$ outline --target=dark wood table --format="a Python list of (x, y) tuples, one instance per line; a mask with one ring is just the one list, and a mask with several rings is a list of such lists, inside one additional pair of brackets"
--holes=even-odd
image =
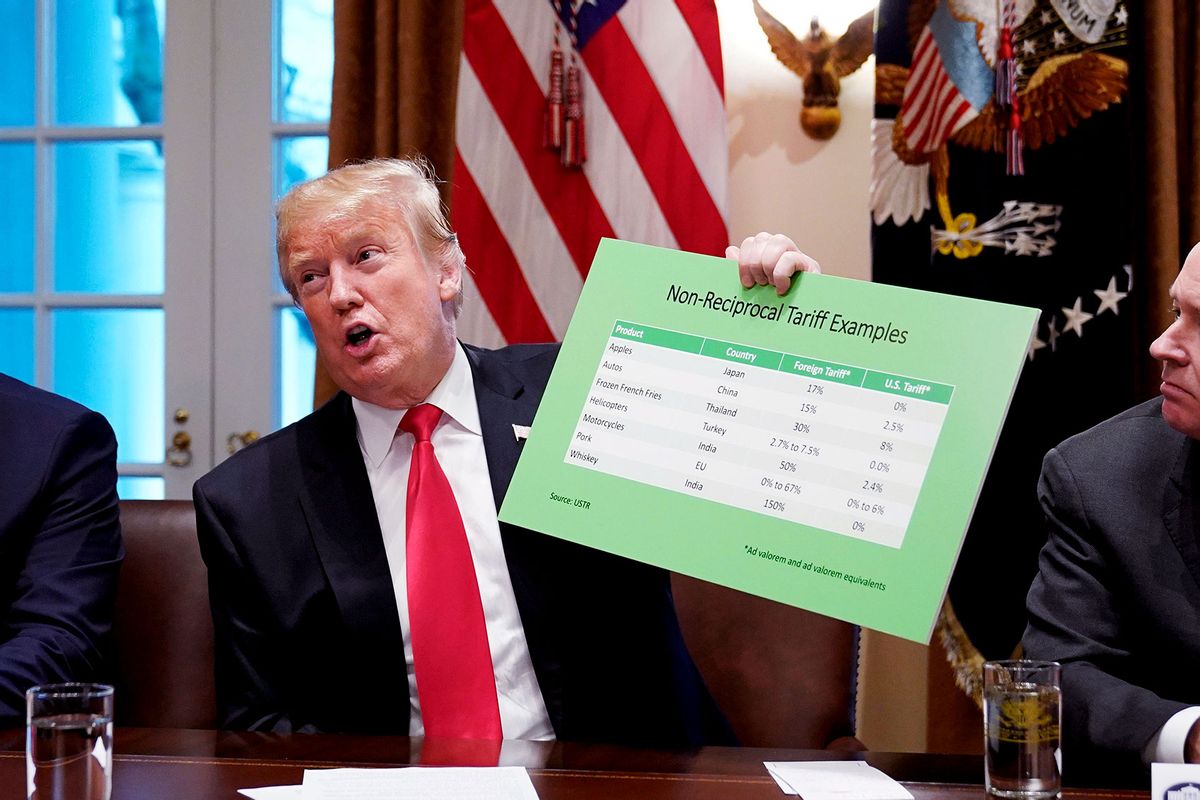
[[(918, 800), (983, 800), (982, 758), (973, 756), (739, 748), (705, 748), (683, 752), (652, 751), (606, 746), (553, 743), (505, 742), (500, 757), (503, 765), (526, 766), (541, 800), (578, 800), (634, 798), (641, 800), (782, 800), (786, 797), (764, 770), (763, 761), (862, 759), (904, 783)], [(479, 752), (476, 743), (436, 742), (402, 738), (325, 735), (296, 735), (119, 728), (114, 736), (113, 800), (239, 800), (238, 788), (301, 783), (304, 769), (345, 766), (466, 765), (495, 764), (495, 752)], [(24, 733), (0, 729), (0, 799), (21, 800), (24, 783)], [(1066, 790), (1065, 797), (1080, 800), (1145, 799), (1145, 790)]]

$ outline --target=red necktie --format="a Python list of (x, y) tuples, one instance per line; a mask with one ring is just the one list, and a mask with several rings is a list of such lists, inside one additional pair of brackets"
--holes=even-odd
[(407, 488), (406, 531), (407, 588), (413, 658), (421, 710), (426, 736), (500, 740), (502, 735), (493, 669), (479, 589), (464, 526), (453, 491), (436, 457), (430, 437), (443, 412), (434, 405), (422, 404), (408, 410), (400, 423), (401, 430), (414, 434), (415, 440)]

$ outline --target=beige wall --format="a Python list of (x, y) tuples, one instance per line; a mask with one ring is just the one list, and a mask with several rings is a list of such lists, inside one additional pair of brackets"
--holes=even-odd
[[(756, 20), (750, 0), (716, 0), (721, 27), (730, 149), (730, 235), (735, 242), (760, 230), (787, 233), (820, 262), (826, 273), (866, 279), (870, 277), (868, 193), (869, 177), (869, 130), (873, 99), (873, 58), (842, 82), (841, 102), (842, 126), (830, 141), (817, 142), (802, 132), (798, 123), (802, 96), (800, 79), (775, 59)], [(806, 31), (811, 5), (787, 0), (764, 1), (764, 6), (794, 30)], [(845, 24), (830, 17), (830, 27), (840, 33)], [(835, 6), (851, 7), (856, 4), (840, 0)], [(857, 13), (870, 6), (859, 1)]]
[[(761, 230), (787, 233), (831, 275), (870, 279), (868, 192), (870, 173), (870, 121), (873, 108), (874, 58), (842, 82), (841, 100), (842, 124), (836, 136), (825, 142), (814, 141), (801, 131), (798, 121), (802, 95), (800, 79), (775, 59), (756, 20), (750, 0), (717, 0), (722, 36), (730, 157), (730, 235), (733, 242)], [(871, 631), (864, 631), (859, 693), (859, 736), (872, 750), (919, 751), (926, 750), (928, 648)], [(794, 31), (805, 31), (815, 3), (763, 0), (764, 6)], [(869, 5), (838, 1), (822, 20), (838, 33)]]

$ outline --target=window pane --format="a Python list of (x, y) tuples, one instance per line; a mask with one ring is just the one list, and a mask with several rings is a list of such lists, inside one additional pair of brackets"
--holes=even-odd
[(315, 346), (310, 327), (302, 312), (292, 306), (277, 309), (277, 335), (276, 350), (278, 361), (276, 371), (277, 381), (276, 426), (281, 427), (295, 421), (312, 411), (315, 374)]
[(0, 309), (0, 372), (28, 383), (34, 383), (34, 313), (32, 309)]
[(280, 198), (295, 184), (324, 174), (327, 170), (329, 151), (328, 136), (296, 136), (294, 137), (280, 137), (279, 142), (276, 171), (276, 199)]
[(62, 143), (54, 146), (54, 265), (54, 289), (61, 292), (91, 292), (159, 294), (164, 287), (164, 193), (163, 160), (155, 141), (135, 141)]
[(53, 390), (104, 414), (115, 429), (118, 442), (118, 460), (122, 462), (161, 463), (164, 455), (164, 318), (162, 309), (69, 309), (52, 311), (53, 351)]
[(35, 51), (35, 3), (30, 0), (0, 0), (0, 52), (4, 61), (3, 78), (3, 89), (0, 93), (0, 125), (34, 125)]
[(0, 268), (0, 292), (32, 292), (34, 288), (34, 178), (34, 147), (32, 143), (21, 143), (0, 144), (0, 187), (4, 187), (4, 198), (0, 205), (0, 242), (5, 243), (4, 264)]
[(329, 119), (333, 68), (333, 0), (278, 0), (280, 25), (279, 65), (276, 71), (279, 83), (275, 92), (277, 106), (276, 119), (287, 122), (325, 121)]
[(162, 40), (165, 0), (58, 0), (55, 5), (54, 89), (56, 122), (60, 124), (113, 125), (160, 124), (162, 115)]
[(123, 500), (160, 500), (165, 498), (165, 480), (160, 477), (134, 476), (122, 476), (118, 478), (116, 487), (119, 498)]

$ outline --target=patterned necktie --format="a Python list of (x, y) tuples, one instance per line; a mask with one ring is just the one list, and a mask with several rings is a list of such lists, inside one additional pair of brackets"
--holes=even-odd
[(408, 410), (400, 423), (400, 429), (415, 436), (407, 490), (406, 530), (407, 588), (413, 658), (420, 705), (426, 736), (500, 740), (502, 736), (496, 689), (482, 605), (472, 557), (459, 508), (450, 485), (436, 457), (430, 437), (443, 412), (434, 405), (422, 404)]

